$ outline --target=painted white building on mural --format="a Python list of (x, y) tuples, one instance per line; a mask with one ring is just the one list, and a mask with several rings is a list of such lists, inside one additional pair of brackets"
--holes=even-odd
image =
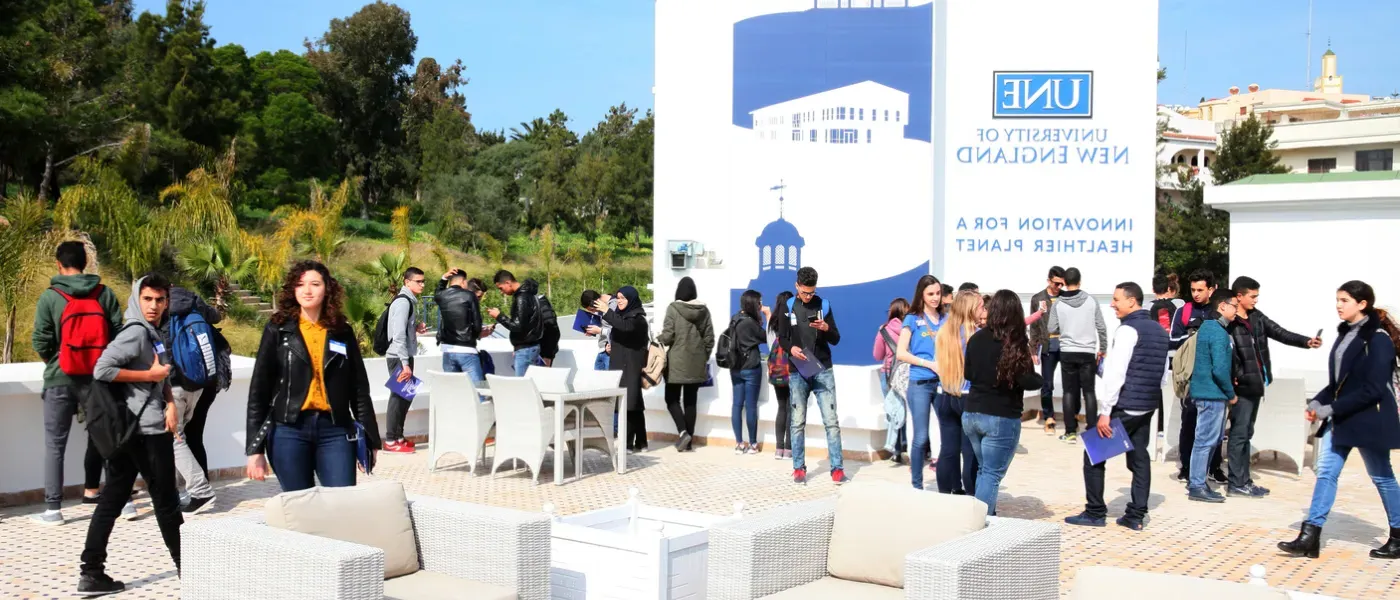
[(909, 111), (909, 94), (872, 81), (858, 83), (767, 106), (751, 112), (754, 134), (759, 140), (828, 144), (866, 144), (891, 142), (904, 139)]

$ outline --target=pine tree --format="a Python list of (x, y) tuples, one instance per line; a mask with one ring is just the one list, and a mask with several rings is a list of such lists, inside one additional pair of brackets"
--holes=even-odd
[(1279, 163), (1279, 159), (1271, 152), (1277, 145), (1277, 141), (1272, 141), (1273, 127), (1259, 120), (1256, 115), (1251, 114), (1246, 120), (1238, 122), (1222, 131), (1215, 160), (1211, 165), (1215, 185), (1227, 184), (1251, 175), (1287, 173), (1289, 169)]

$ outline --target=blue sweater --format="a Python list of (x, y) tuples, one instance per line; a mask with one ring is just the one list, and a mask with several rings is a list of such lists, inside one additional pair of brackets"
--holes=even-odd
[(1233, 356), (1230, 336), (1217, 319), (1210, 319), (1203, 322), (1198, 331), (1196, 345), (1196, 356), (1191, 379), (1189, 396), (1194, 399), (1204, 400), (1225, 401), (1235, 397), (1232, 381), (1232, 364)]

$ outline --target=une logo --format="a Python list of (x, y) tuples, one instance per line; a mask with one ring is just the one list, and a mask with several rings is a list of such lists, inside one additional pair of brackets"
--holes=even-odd
[(994, 103), (993, 118), (1091, 118), (1093, 105), (1093, 71), (996, 71), (994, 75)]

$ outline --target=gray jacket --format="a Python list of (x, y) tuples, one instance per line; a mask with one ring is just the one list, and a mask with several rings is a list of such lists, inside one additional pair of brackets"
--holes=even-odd
[[(171, 364), (169, 350), (163, 342), (159, 326), (147, 322), (140, 308), (140, 285), (144, 278), (134, 281), (124, 314), (125, 324), (116, 337), (105, 349), (95, 365), (93, 376), (96, 380), (110, 382), (115, 380), (120, 370), (144, 371), (150, 369), (156, 357), (157, 343), (161, 352), (160, 359), (162, 364)], [(155, 435), (166, 433), (164, 413), (169, 385), (167, 380), (159, 383), (126, 383), (127, 403), (132, 413), (139, 415), (139, 433), (143, 435)]]
[(1048, 328), (1049, 336), (1059, 335), (1061, 352), (1098, 354), (1107, 350), (1107, 331), (1100, 307), (1089, 294), (1080, 290), (1067, 291), (1060, 294), (1050, 310)]
[[(417, 297), (405, 287), (399, 293), (390, 304), (388, 322), (388, 336), (390, 344), (385, 356), (406, 359), (416, 356), (418, 348), (417, 341), (416, 321), (415, 317), (416, 313)], [(399, 297), (404, 297), (408, 299), (409, 303), (399, 302)]]

